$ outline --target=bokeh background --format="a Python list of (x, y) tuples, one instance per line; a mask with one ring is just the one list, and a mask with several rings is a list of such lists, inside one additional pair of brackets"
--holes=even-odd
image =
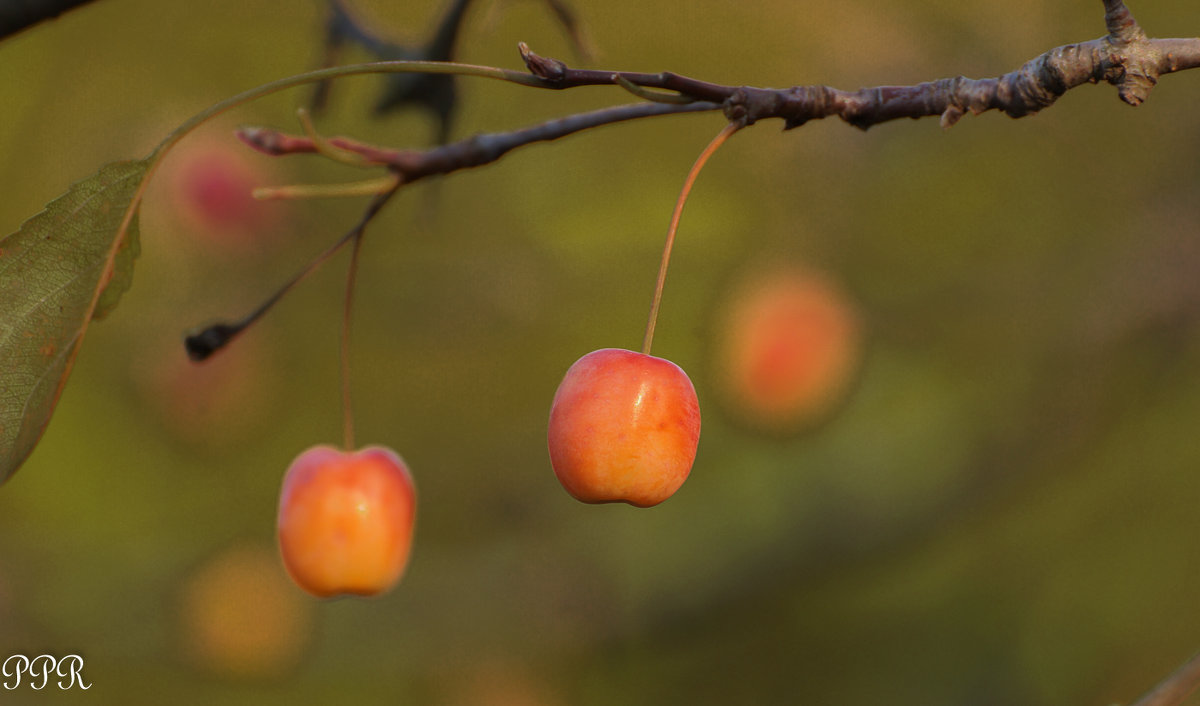
[[(312, 157), (272, 160), (239, 147), (230, 132), (239, 123), (293, 129), (305, 89), (265, 99), (190, 137), (168, 158), (143, 210), (143, 251), (132, 288), (111, 318), (93, 328), (42, 445), (0, 492), (0, 654), (82, 654), (93, 699), (108, 703), (368, 703), (517, 705), (719, 703), (1096, 705), (1130, 701), (1200, 647), (1200, 277), (1200, 71), (1165, 78), (1143, 108), (1127, 108), (1108, 86), (1079, 88), (1036, 118), (969, 117), (947, 132), (933, 120), (882, 125), (864, 133), (831, 120), (782, 134), (774, 121), (737, 135), (702, 174), (683, 220), (654, 351), (689, 370), (701, 398), (705, 427), (693, 475), (677, 495), (654, 510), (576, 504), (556, 483), (544, 446), (549, 400), (569, 364), (595, 347), (638, 347), (670, 208), (690, 162), (720, 126), (719, 115), (685, 116), (608, 128), (514, 153), (496, 165), (413, 187), (370, 228), (360, 274), (352, 359), (360, 441), (393, 446), (413, 468), (421, 505), (409, 574), (394, 592), (375, 600), (314, 601), (289, 583), (274, 552), (274, 515), (281, 475), (300, 450), (340, 438), (337, 350), (345, 258), (332, 261), (226, 353), (201, 368), (185, 361), (179, 336), (198, 324), (244, 314), (352, 223), (364, 204), (354, 200), (203, 208), (221, 186), (349, 181), (362, 175)], [(105, 161), (142, 156), (186, 117), (229, 95), (319, 63), (322, 5), (316, 2), (104, 0), (0, 43), (0, 230), (7, 232)], [(1103, 34), (1101, 2), (877, 0), (574, 2), (601, 67), (685, 73), (724, 83), (874, 85), (1004, 73), (1051, 47)], [(800, 262), (838, 283), (861, 319), (863, 339), (852, 382), (824, 417), (797, 435), (762, 433), (719, 404), (716, 349), (727, 292), (777, 261)], [(563, 31), (540, 0), (478, 0), (466, 19), (461, 60), (517, 68), (516, 42), (578, 64)], [(458, 136), (513, 127), (629, 99), (617, 89), (548, 92), (464, 79)], [(399, 147), (427, 144), (433, 128), (424, 114), (370, 118), (380, 78), (339, 81), (319, 129)], [(409, 40), (427, 35), (443, 3), (357, 0), (351, 6), (381, 34)], [(1132, 9), (1152, 36), (1200, 33), (1200, 8), (1190, 0), (1141, 0)], [(11, 703), (63, 703), (77, 693), (20, 689), (3, 696)]]

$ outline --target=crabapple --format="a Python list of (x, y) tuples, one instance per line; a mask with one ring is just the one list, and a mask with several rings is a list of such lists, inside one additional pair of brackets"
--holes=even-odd
[(287, 572), (300, 587), (319, 598), (345, 594), (372, 596), (385, 592), (396, 584), (404, 572), (410, 552), (415, 520), (415, 489), (405, 462), (391, 449), (372, 445), (354, 453), (319, 444), (301, 453), (290, 466), (283, 481), (278, 518), (278, 541)]
[(621, 349), (600, 349), (583, 356), (570, 367), (555, 394), (549, 419), (548, 444), (552, 466), (561, 484), (575, 498), (586, 503), (625, 502), (638, 507), (654, 506), (674, 494), (690, 474), (698, 445), (701, 421), (696, 393), (686, 373), (669, 360)]
[(825, 415), (842, 396), (860, 359), (860, 324), (856, 310), (832, 280), (812, 270), (794, 266), (778, 266), (773, 269), (755, 271), (730, 296), (717, 329), (715, 381), (722, 400), (737, 420), (764, 431), (787, 432), (808, 426)]

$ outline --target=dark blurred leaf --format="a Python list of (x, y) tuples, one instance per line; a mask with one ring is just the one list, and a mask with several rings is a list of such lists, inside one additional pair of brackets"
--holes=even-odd
[(136, 214), (119, 249), (110, 278), (104, 270), (123, 219), (146, 172), (148, 161), (109, 163), (91, 177), (76, 184), (0, 242), (0, 482), (6, 481), (29, 455), (46, 427), (70, 370), (97, 289), (103, 287), (93, 314), (97, 319), (111, 311), (131, 282), (133, 262), (139, 250)]
[[(335, 65), (344, 45), (356, 46), (381, 61), (406, 60), (451, 62), (457, 60), (457, 41), (466, 13), (472, 0), (451, 0), (430, 37), (424, 44), (417, 46), (394, 42), (372, 31), (350, 12), (341, 0), (329, 0), (329, 11), (325, 27), (324, 66)], [(459, 107), (455, 75), (449, 74), (395, 73), (383, 77), (384, 86), (371, 111), (378, 116), (409, 107), (424, 109), (433, 115), (437, 123), (435, 142), (442, 145), (448, 141)], [(591, 53), (584, 38), (581, 26), (571, 8), (562, 0), (546, 0), (556, 19), (564, 27), (577, 54), (586, 58)], [(310, 103), (313, 112), (322, 110), (330, 98), (331, 82), (325, 81), (317, 85)]]
[(36, 2), (28, 0), (22, 2), (6, 2), (0, 3), (0, 38), (4, 38), (22, 31), (43, 21), (55, 18), (59, 15), (79, 6), (86, 4), (92, 0), (41, 0)]
[[(340, 0), (330, 0), (326, 31), (326, 66), (335, 62), (342, 44), (356, 45), (381, 61), (401, 60), (454, 61), (458, 34), (471, 0), (453, 0), (441, 18), (431, 38), (422, 46), (410, 46), (390, 41), (372, 32), (350, 13)], [(448, 141), (458, 105), (454, 76), (449, 74), (415, 74), (403, 73), (384, 76), (384, 87), (373, 108), (374, 114), (379, 115), (411, 106), (422, 108), (433, 114), (437, 122), (436, 142), (441, 145)], [(328, 100), (329, 82), (317, 85), (311, 104), (314, 111), (320, 110)]]

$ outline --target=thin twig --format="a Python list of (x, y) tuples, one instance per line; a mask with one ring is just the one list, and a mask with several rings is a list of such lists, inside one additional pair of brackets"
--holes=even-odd
[(1186, 698), (1200, 686), (1200, 653), (1197, 653), (1181, 666), (1131, 706), (1177, 706), (1183, 703)]
[[(478, 135), (456, 142), (424, 150), (398, 150), (368, 144), (344, 137), (331, 137), (328, 142), (339, 149), (363, 155), (371, 164), (386, 165), (402, 176), (404, 183), (408, 184), (423, 178), (487, 164), (496, 161), (511, 150), (540, 142), (550, 141), (607, 124), (649, 117), (721, 110), (721, 105), (705, 102), (678, 104), (644, 102), (617, 106), (568, 116), (510, 132)], [(320, 147), (307, 137), (285, 134), (268, 128), (252, 127), (238, 131), (239, 138), (260, 152), (274, 156), (317, 153)]]

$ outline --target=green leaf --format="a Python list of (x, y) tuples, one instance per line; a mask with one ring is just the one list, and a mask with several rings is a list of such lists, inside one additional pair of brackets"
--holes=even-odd
[(92, 316), (93, 320), (103, 319), (115, 308), (119, 300), (132, 284), (132, 278), (134, 261), (141, 252), (140, 243), (138, 214), (135, 210), (125, 236), (121, 242), (114, 262), (113, 275), (101, 293)]
[[(19, 230), (0, 241), (0, 484), (7, 480), (29, 456), (48, 423), (71, 368), (88, 321), (108, 314), (131, 284), (133, 261), (139, 251), (136, 211), (125, 236), (117, 243), (122, 223), (140, 189), (150, 161), (109, 163), (89, 178), (74, 184), (66, 193), (50, 202), (45, 210), (26, 221)], [(110, 256), (114, 259), (112, 269), (108, 271)]]

